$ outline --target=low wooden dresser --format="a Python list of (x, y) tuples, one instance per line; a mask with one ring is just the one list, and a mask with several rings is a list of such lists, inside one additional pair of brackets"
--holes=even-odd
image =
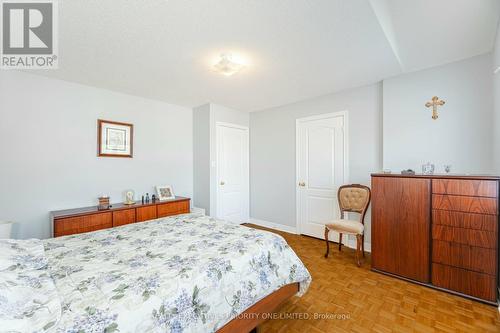
[(115, 204), (106, 210), (99, 210), (97, 206), (55, 211), (51, 212), (52, 222), (52, 236), (56, 237), (93, 231), (110, 228), (127, 224), (138, 222), (190, 212), (190, 198), (180, 197), (174, 199), (165, 201), (159, 201), (143, 204), (139, 202), (133, 205)]
[(497, 305), (498, 286), (499, 192), (499, 176), (422, 175), (372, 174), (372, 270), (393, 275), (457, 294)]

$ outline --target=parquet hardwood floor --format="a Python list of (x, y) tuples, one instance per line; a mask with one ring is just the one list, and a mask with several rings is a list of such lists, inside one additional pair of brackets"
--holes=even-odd
[[(296, 333), (311, 332), (315, 333), (334, 332), (377, 332), (381, 333), (404, 332), (500, 332), (500, 316), (496, 307), (477, 302), (380, 274), (371, 271), (369, 253), (361, 268), (356, 267), (354, 250), (344, 247), (339, 254), (337, 245), (331, 246), (329, 258), (324, 259), (325, 245), (323, 240), (271, 230), (283, 236), (307, 267), (312, 276), (313, 281), (307, 293), (302, 298), (294, 297), (281, 306), (279, 314), (284, 317), (293, 314), (309, 314), (309, 319), (292, 318), (268, 320), (259, 327), (261, 333)], [(314, 313), (344, 315), (344, 318), (314, 318)], [(248, 225), (256, 228), (265, 229), (254, 225)]]

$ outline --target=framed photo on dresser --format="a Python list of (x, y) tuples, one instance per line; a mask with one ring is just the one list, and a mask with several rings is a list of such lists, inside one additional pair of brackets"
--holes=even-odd
[(98, 119), (98, 157), (124, 157), (133, 158), (133, 124), (111, 121)]
[(161, 201), (175, 199), (175, 196), (173, 191), (172, 186), (168, 185), (163, 185), (161, 186), (156, 186), (156, 190), (158, 197), (159, 200)]

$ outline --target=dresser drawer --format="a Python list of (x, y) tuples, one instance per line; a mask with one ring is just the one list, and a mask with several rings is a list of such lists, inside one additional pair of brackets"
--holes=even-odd
[(136, 221), (136, 217), (135, 208), (131, 209), (129, 209), (117, 211), (113, 212), (113, 227), (134, 223)]
[(432, 212), (432, 220), (433, 224), (445, 225), (446, 226), (470, 229), (474, 229), (478, 230), (489, 231), (496, 233), (498, 229), (498, 216), (492, 215), (469, 213), (441, 210), (435, 210), (435, 208)]
[(189, 201), (181, 201), (177, 202), (169, 202), (162, 204), (158, 204), (157, 207), (157, 217), (159, 218), (174, 215), (186, 213), (190, 213), (190, 206)]
[(460, 195), (465, 196), (472, 196), (487, 197), (496, 198), (498, 195), (498, 181), (478, 180), (471, 180), (449, 179), (432, 179), (432, 192), (438, 194)]
[(442, 225), (438, 225), (434, 224), (432, 227), (432, 240), (439, 240), (467, 245), (493, 249), (497, 249), (497, 234), (490, 231), (486, 231), (470, 229), (450, 227)]
[(432, 284), (439, 287), (451, 290), (483, 299), (493, 302), (496, 302), (497, 287), (496, 284), (496, 277), (486, 274), (470, 271), (464, 269), (433, 263), (432, 266)]
[(432, 257), (432, 262), (447, 265), (496, 276), (496, 249), (490, 249), (443, 241), (437, 240), (433, 240)]
[(435, 209), (474, 213), (485, 214), (498, 215), (498, 199), (481, 197), (461, 196), (450, 195), (432, 194), (432, 208)]
[(112, 215), (111, 211), (106, 213), (102, 213), (83, 216), (78, 217), (64, 218), (54, 220), (54, 237), (89, 232), (112, 227)]
[(140, 207), (136, 209), (136, 221), (139, 222), (155, 219), (157, 218), (157, 210), (156, 206), (148, 206), (146, 207)]

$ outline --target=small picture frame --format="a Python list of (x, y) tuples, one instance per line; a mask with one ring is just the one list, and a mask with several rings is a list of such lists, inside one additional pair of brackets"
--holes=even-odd
[(98, 157), (120, 157), (133, 158), (133, 124), (98, 119)]
[(168, 185), (165, 185), (161, 186), (156, 186), (156, 190), (158, 197), (159, 200), (162, 201), (168, 200), (175, 199), (175, 196), (173, 191), (172, 186)]

